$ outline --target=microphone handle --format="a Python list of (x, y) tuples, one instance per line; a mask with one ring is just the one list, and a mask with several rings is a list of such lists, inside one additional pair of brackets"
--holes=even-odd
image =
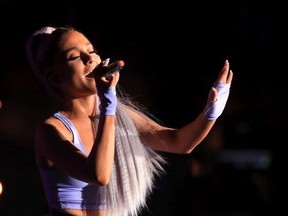
[(105, 77), (108, 78), (109, 78), (110, 75), (117, 71), (119, 71), (123, 69), (124, 67), (124, 61), (122, 60), (117, 60), (113, 62), (106, 67), (104, 67), (102, 68), (103, 72), (102, 72)]

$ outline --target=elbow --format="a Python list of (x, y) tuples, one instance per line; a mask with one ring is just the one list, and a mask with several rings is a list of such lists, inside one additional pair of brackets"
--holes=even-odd
[(101, 175), (97, 177), (97, 181), (99, 185), (100, 184), (102, 186), (107, 186), (110, 180), (110, 176), (106, 175)]
[(90, 172), (89, 176), (90, 176), (88, 181), (92, 183), (94, 183), (98, 184), (102, 186), (107, 186), (110, 180), (111, 173), (110, 173), (106, 171), (100, 171), (94, 170), (94, 172)]
[(97, 171), (96, 169), (95, 178), (96, 182), (102, 186), (107, 186), (110, 181), (111, 174), (112, 173), (107, 170), (99, 170)]
[(180, 154), (184, 154), (185, 155), (186, 154), (187, 155), (191, 153), (195, 148), (197, 145), (194, 145), (190, 146), (192, 145), (187, 145), (187, 146), (181, 149), (177, 149), (179, 150), (178, 153)]
[(87, 169), (88, 173), (87, 173), (89, 177), (90, 181), (90, 182), (101, 185), (102, 186), (106, 186), (109, 184), (111, 177), (112, 170), (112, 166), (105, 166), (102, 162), (100, 166), (98, 166), (95, 164), (92, 165), (88, 164)]
[(178, 154), (187, 155), (191, 153), (193, 149), (189, 148), (190, 149), (184, 149), (180, 151), (175, 152)]
[(90, 182), (94, 184), (99, 184), (101, 186), (107, 186), (110, 180), (110, 177), (103, 175), (99, 176), (95, 176), (91, 178), (89, 178), (91, 179), (87, 181)]

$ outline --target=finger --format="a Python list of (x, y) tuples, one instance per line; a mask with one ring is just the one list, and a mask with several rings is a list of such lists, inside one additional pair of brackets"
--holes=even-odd
[(118, 71), (117, 71), (112, 74), (111, 75), (109, 79), (109, 80), (112, 84), (116, 85), (118, 81), (120, 76), (120, 72)]
[(228, 76), (226, 82), (227, 83), (231, 83), (233, 78), (233, 72), (231, 69), (228, 74)]
[(106, 58), (106, 59), (102, 61), (103, 66), (108, 66), (109, 62), (110, 62), (110, 58)]
[(108, 58), (104, 60), (99, 63), (94, 70), (95, 70), (95, 75), (99, 77), (101, 74), (101, 70), (102, 72), (103, 67), (105, 67), (109, 64), (110, 58)]
[(230, 67), (229, 62), (230, 61), (226, 60), (222, 68), (222, 69), (219, 74), (218, 77), (217, 81), (222, 82), (226, 82), (227, 77), (229, 72), (229, 65)]
[(217, 91), (215, 87), (212, 87), (209, 93), (208, 97), (208, 101), (212, 102), (216, 101), (217, 97)]

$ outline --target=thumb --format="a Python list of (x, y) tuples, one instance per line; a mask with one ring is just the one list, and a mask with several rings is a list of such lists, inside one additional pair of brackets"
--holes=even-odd
[(209, 93), (208, 97), (208, 101), (213, 102), (215, 102), (217, 99), (217, 89), (214, 87), (212, 87)]

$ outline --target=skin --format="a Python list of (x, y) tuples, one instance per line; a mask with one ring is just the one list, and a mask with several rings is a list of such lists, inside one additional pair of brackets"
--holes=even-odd
[[(36, 160), (39, 167), (46, 169), (50, 169), (56, 166), (73, 177), (88, 182), (96, 182), (102, 185), (108, 185), (113, 164), (115, 141), (115, 116), (108, 116), (100, 115), (99, 120), (99, 126), (95, 135), (94, 131), (94, 127), (92, 119), (95, 117), (95, 107), (98, 106), (95, 95), (97, 91), (96, 85), (104, 85), (108, 87), (112, 87), (116, 86), (119, 80), (120, 76), (119, 72), (114, 73), (111, 79), (107, 80), (103, 77), (89, 78), (84, 75), (93, 70), (102, 61), (99, 55), (94, 52), (94, 48), (88, 39), (82, 34), (76, 31), (72, 31), (63, 35), (59, 42), (60, 53), (55, 56), (53, 67), (47, 69), (53, 78), (50, 82), (51, 86), (59, 89), (62, 94), (63, 103), (60, 106), (60, 111), (73, 122), (77, 129), (82, 140), (83, 144), (89, 155), (87, 156), (72, 145), (72, 136), (70, 132), (60, 121), (53, 117), (49, 117), (36, 127), (35, 148)], [(133, 111), (127, 108), (127, 112), (131, 115), (140, 133), (145, 139), (145, 144), (155, 150), (160, 151), (182, 154), (189, 154), (207, 135), (215, 123), (215, 120), (207, 120), (201, 113), (190, 123), (179, 129), (174, 128), (164, 127), (145, 118)], [(229, 62), (226, 61), (216, 80), (225, 83), (231, 83), (233, 74), (229, 69)], [(86, 211), (71, 209), (66, 209), (65, 212), (75, 215), (87, 215), (102, 216), (106, 215), (104, 211)], [(213, 88), (212, 92), (209, 96), (208, 100), (215, 101), (217, 97), (217, 89)], [(151, 129), (156, 132), (156, 136), (151, 134)], [(150, 129), (140, 126), (144, 124)]]

